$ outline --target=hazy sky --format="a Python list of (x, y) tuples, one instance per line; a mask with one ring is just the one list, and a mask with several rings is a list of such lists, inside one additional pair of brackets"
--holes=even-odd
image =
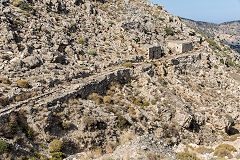
[(227, 21), (240, 20), (240, 0), (148, 0), (150, 1), (158, 4), (163, 5), (166, 10), (178, 16), (195, 20), (210, 22), (219, 23), (225, 22)]

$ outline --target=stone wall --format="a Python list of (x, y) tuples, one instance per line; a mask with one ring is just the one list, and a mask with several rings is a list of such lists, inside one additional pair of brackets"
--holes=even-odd
[(53, 92), (46, 93), (42, 95), (28, 99), (28, 100), (21, 102), (17, 104), (13, 104), (8, 106), (4, 109), (0, 110), (0, 118), (4, 116), (9, 115), (13, 112), (17, 111), (21, 108), (29, 105), (27, 104), (34, 100), (35, 104), (34, 107), (42, 106), (46, 106), (50, 107), (58, 103), (59, 102), (65, 102), (72, 98), (77, 98), (75, 97), (84, 98), (82, 99), (87, 98), (88, 95), (92, 93), (104, 94), (105, 92), (108, 88), (111, 83), (111, 82), (126, 83), (130, 81), (131, 77), (131, 69), (126, 68), (126, 69), (122, 68), (114, 70), (102, 74), (102, 75), (98, 76), (94, 76), (84, 79), (81, 83), (67, 86), (66, 85), (65, 89), (54, 90)]

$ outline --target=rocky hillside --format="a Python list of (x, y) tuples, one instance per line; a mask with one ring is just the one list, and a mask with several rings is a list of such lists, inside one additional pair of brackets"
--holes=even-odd
[(199, 31), (207, 35), (216, 40), (218, 40), (228, 45), (233, 49), (237, 50), (240, 54), (240, 21), (225, 22), (225, 23), (218, 24), (203, 22), (199, 21), (195, 21), (187, 19), (183, 19), (183, 20), (186, 24)]
[(161, 6), (155, 5), (145, 0), (7, 0), (1, 0), (0, 33), (0, 159), (37, 160), (79, 160), (97, 159), (102, 160), (114, 159), (152, 160), (156, 159), (181, 160), (190, 159), (197, 160), (224, 159), (236, 159), (240, 157), (239, 141), (240, 119), (240, 57), (238, 53), (232, 50), (227, 46), (212, 40), (188, 27), (176, 16), (169, 13)]

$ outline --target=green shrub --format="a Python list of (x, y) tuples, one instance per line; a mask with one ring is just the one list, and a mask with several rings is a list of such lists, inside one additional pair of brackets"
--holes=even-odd
[(114, 23), (114, 22), (110, 20), (109, 22), (108, 20), (108, 24), (113, 25)]
[(151, 100), (151, 103), (152, 105), (156, 105), (157, 101), (158, 100)]
[(150, 105), (148, 101), (143, 101), (143, 106), (149, 106)]
[(68, 130), (70, 127), (71, 123), (69, 122), (62, 122), (62, 127), (64, 130)]
[(234, 119), (228, 114), (225, 116), (231, 124), (234, 124)]
[(38, 159), (42, 158), (41, 157), (41, 154), (38, 152), (34, 152), (34, 157)]
[(6, 152), (8, 152), (9, 146), (9, 145), (6, 141), (2, 140), (0, 140), (0, 155)]
[(117, 115), (118, 119), (117, 127), (122, 130), (129, 127), (130, 123), (122, 116), (121, 115)]
[(49, 149), (51, 153), (56, 152), (60, 152), (62, 150), (63, 146), (63, 142), (59, 140), (56, 139), (54, 140), (51, 142), (50, 141), (49, 148)]
[(173, 28), (167, 27), (165, 29), (166, 34), (169, 35), (173, 36), (174, 35), (174, 31), (171, 29)]
[(29, 159), (25, 156), (22, 155), (18, 158), (21, 160), (27, 160)]
[(89, 50), (88, 53), (89, 55), (96, 56), (97, 54), (95, 50)]
[(14, 6), (17, 7), (18, 7), (22, 10), (29, 12), (33, 10), (32, 7), (31, 7), (23, 0), (15, 0), (13, 3)]
[(220, 59), (220, 63), (224, 64), (224, 59)]
[(31, 139), (32, 139), (34, 135), (34, 131), (33, 128), (29, 127), (28, 126), (27, 132), (28, 133), (26, 133), (28, 138)]
[(56, 153), (51, 153), (52, 158), (58, 160), (62, 160), (64, 156), (65, 155), (61, 152), (54, 152)]
[(159, 83), (163, 86), (167, 86), (168, 84), (168, 82), (166, 81), (161, 77), (158, 78)]
[(159, 18), (160, 21), (164, 21), (166, 19), (163, 18)]
[(235, 65), (235, 64), (232, 60), (231, 58), (228, 58), (225, 63), (228, 67), (229, 66), (234, 67)]
[(221, 49), (219, 45), (213, 40), (209, 38), (206, 36), (205, 35), (206, 40), (209, 44), (210, 46), (213, 50), (217, 50), (221, 51)]
[(85, 44), (87, 41), (87, 39), (85, 38), (81, 38), (78, 40), (80, 44)]

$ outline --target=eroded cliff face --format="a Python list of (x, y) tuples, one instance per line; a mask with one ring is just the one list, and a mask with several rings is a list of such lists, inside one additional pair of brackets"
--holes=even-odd
[(225, 22), (225, 23), (218, 24), (203, 22), (195, 21), (187, 19), (183, 19), (184, 23), (185, 23), (191, 27), (207, 35), (216, 40), (228, 45), (233, 49), (240, 53), (240, 21)]
[[(15, 0), (17, 1), (2, 1), (0, 40), (0, 131), (0, 159), (105, 159), (179, 159), (188, 157), (204, 159), (227, 156), (229, 159), (238, 157), (239, 150), (237, 137), (239, 136), (240, 59), (240, 55), (227, 46), (212, 40), (188, 27), (176, 16), (170, 14), (161, 7), (144, 0), (96, 1), (85, 0), (67, 1), (58, 0), (32, 1)], [(216, 146), (227, 143), (232, 146), (225, 146)]]

